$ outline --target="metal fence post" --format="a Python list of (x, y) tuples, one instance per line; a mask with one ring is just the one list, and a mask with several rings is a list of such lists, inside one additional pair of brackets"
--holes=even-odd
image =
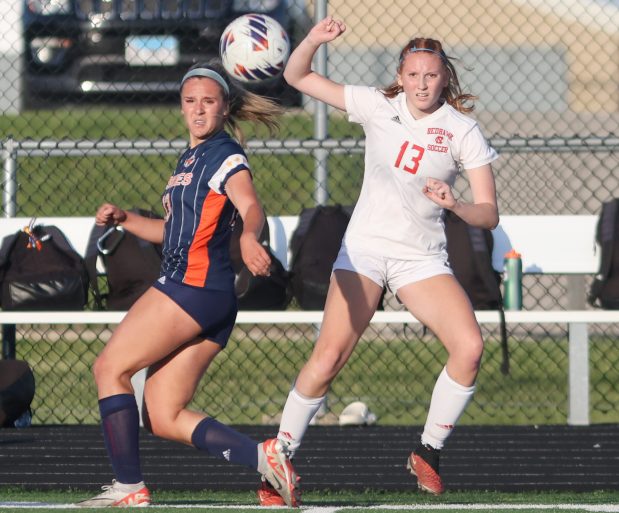
[[(16, 181), (17, 159), (17, 148), (18, 144), (12, 138), (8, 138), (3, 145), (2, 157), (3, 161), (3, 217), (15, 217), (16, 213), (16, 193), (17, 185)], [(3, 359), (15, 359), (16, 355), (16, 326), (10, 324), (2, 325), (2, 355)]]
[(17, 144), (13, 138), (8, 138), (3, 145), (2, 157), (3, 163), (3, 217), (15, 217), (16, 213), (16, 197), (17, 181), (16, 177), (17, 165)]
[[(314, 151), (315, 163), (315, 172), (314, 170), (315, 184), (314, 199), (316, 205), (323, 205), (327, 203), (329, 197), (327, 184), (328, 172), (328, 151), (321, 147)], [(327, 104), (316, 100), (316, 104), (314, 114), (314, 136), (317, 141), (322, 142), (328, 138), (328, 121)], [(317, 51), (316, 60), (316, 69), (318, 73), (324, 76), (328, 76), (327, 63), (327, 47), (324, 43)], [(322, 20), (327, 14), (327, 0), (320, 0), (316, 2), (315, 11), (315, 22)]]

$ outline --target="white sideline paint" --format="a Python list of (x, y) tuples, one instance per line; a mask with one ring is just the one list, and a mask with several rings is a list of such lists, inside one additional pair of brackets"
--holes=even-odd
[[(307, 513), (334, 513), (342, 511), (366, 510), (383, 511), (422, 511), (426, 510), (441, 511), (508, 511), (521, 510), (584, 511), (598, 513), (619, 513), (619, 505), (601, 504), (476, 504), (465, 503), (467, 504), (432, 504), (396, 505), (390, 504), (366, 506), (303, 506), (299, 509)], [(201, 509), (235, 510), (240, 509), (275, 510), (281, 511), (282, 507), (264, 507), (253, 504), (249, 505), (238, 504), (234, 505), (210, 505), (206, 503), (180, 504), (151, 504), (148, 508)], [(31, 509), (85, 509), (78, 508), (73, 504), (64, 504), (36, 502), (0, 502), (0, 508)]]

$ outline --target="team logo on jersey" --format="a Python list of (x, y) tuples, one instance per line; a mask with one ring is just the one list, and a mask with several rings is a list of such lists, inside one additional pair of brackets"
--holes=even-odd
[(447, 137), (450, 142), (453, 138), (453, 133), (450, 132), (442, 128), (428, 128), (427, 130), (427, 134), (430, 135), (434, 135)]
[(427, 128), (427, 134), (435, 136), (434, 140), (435, 144), (428, 144), (426, 149), (433, 152), (446, 153), (448, 152), (448, 146), (443, 145), (448, 142), (445, 140), (451, 141), (453, 137), (452, 133), (442, 128)]
[(188, 167), (192, 165), (195, 161), (196, 159), (195, 155), (191, 155), (189, 158), (184, 161), (183, 165), (184, 167)]
[(392, 116), (391, 121), (394, 121), (396, 123), (401, 124), (401, 123), (400, 119), (398, 115), (397, 115), (393, 117)]
[(429, 151), (443, 153), (447, 153), (448, 151), (448, 147), (446, 146), (436, 145), (432, 144), (428, 144), (426, 148)]
[(166, 277), (165, 276), (162, 276), (157, 280), (160, 284), (164, 285), (166, 281)]
[(177, 186), (187, 186), (191, 184), (193, 176), (193, 173), (189, 172), (190, 173), (180, 173), (169, 178), (167, 185), (167, 188), (171, 188)]

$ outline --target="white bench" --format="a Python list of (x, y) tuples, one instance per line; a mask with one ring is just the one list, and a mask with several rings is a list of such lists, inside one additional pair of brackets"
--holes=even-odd
[[(588, 323), (619, 323), (619, 311), (584, 310), (584, 276), (598, 272), (600, 253), (595, 244), (596, 215), (568, 216), (502, 216), (499, 226), (493, 231), (494, 239), (493, 265), (497, 271), (503, 271), (503, 255), (512, 248), (522, 254), (524, 274), (565, 274), (574, 277), (568, 288), (575, 299), (571, 303), (583, 306), (570, 310), (538, 310), (506, 311), (505, 316), (507, 324), (537, 323), (567, 324), (569, 336), (569, 410), (568, 423), (574, 425), (589, 425), (589, 352)], [(78, 311), (74, 312), (0, 312), (0, 324), (4, 326), (24, 324), (117, 324), (124, 316), (125, 312), (100, 312)], [(237, 320), (238, 324), (267, 324), (290, 323), (320, 325), (323, 312), (297, 311), (240, 311)], [(36, 220), (42, 224), (54, 224), (64, 232), (79, 253), (84, 254), (94, 219), (90, 217), (47, 217)], [(268, 218), (273, 252), (287, 268), (290, 261), (288, 243), (298, 221), (298, 216), (273, 216)], [(402, 323), (413, 324), (419, 322), (406, 311), (379, 311), (373, 316), (372, 323)], [(2, 218), (0, 222), (0, 237), (4, 237), (28, 225), (30, 218)], [(500, 318), (497, 311), (480, 311), (475, 313), (480, 324), (499, 324)], [(139, 376), (135, 381), (137, 394), (141, 393)], [(3, 355), (7, 355), (3, 339)]]
[[(522, 254), (523, 273), (544, 274), (591, 274), (597, 272), (599, 264), (599, 254), (595, 242), (596, 215), (532, 216), (508, 215), (502, 216), (499, 226), (493, 231), (494, 241), (493, 264), (497, 271), (503, 271), (503, 255), (513, 247)], [(38, 224), (56, 225), (65, 233), (76, 250), (81, 254), (85, 254), (89, 236), (94, 223), (94, 217), (45, 217), (35, 219)], [(268, 220), (271, 237), (271, 249), (287, 269), (290, 260), (289, 249), (289, 242), (298, 222), (298, 216), (269, 216)], [(30, 217), (0, 218), (0, 239), (21, 229), (29, 224)]]
[[(512, 247), (522, 254), (523, 272), (533, 274), (592, 274), (597, 272), (599, 265), (599, 252), (596, 247), (595, 238), (595, 230), (598, 216), (592, 215), (535, 216), (507, 215), (501, 217), (500, 224), (493, 232), (494, 241), (493, 266), (498, 271), (503, 271), (503, 257)], [(273, 252), (287, 268), (290, 259), (288, 243), (298, 222), (298, 216), (274, 216), (268, 218)]]

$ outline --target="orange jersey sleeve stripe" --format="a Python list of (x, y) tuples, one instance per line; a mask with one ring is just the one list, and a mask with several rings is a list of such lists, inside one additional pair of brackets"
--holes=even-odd
[(209, 268), (210, 264), (210, 260), (207, 245), (212, 238), (217, 226), (227, 198), (225, 195), (219, 194), (211, 190), (205, 199), (200, 217), (200, 221), (189, 250), (187, 261), (187, 267), (183, 281), (186, 284), (194, 286), (204, 286)]

